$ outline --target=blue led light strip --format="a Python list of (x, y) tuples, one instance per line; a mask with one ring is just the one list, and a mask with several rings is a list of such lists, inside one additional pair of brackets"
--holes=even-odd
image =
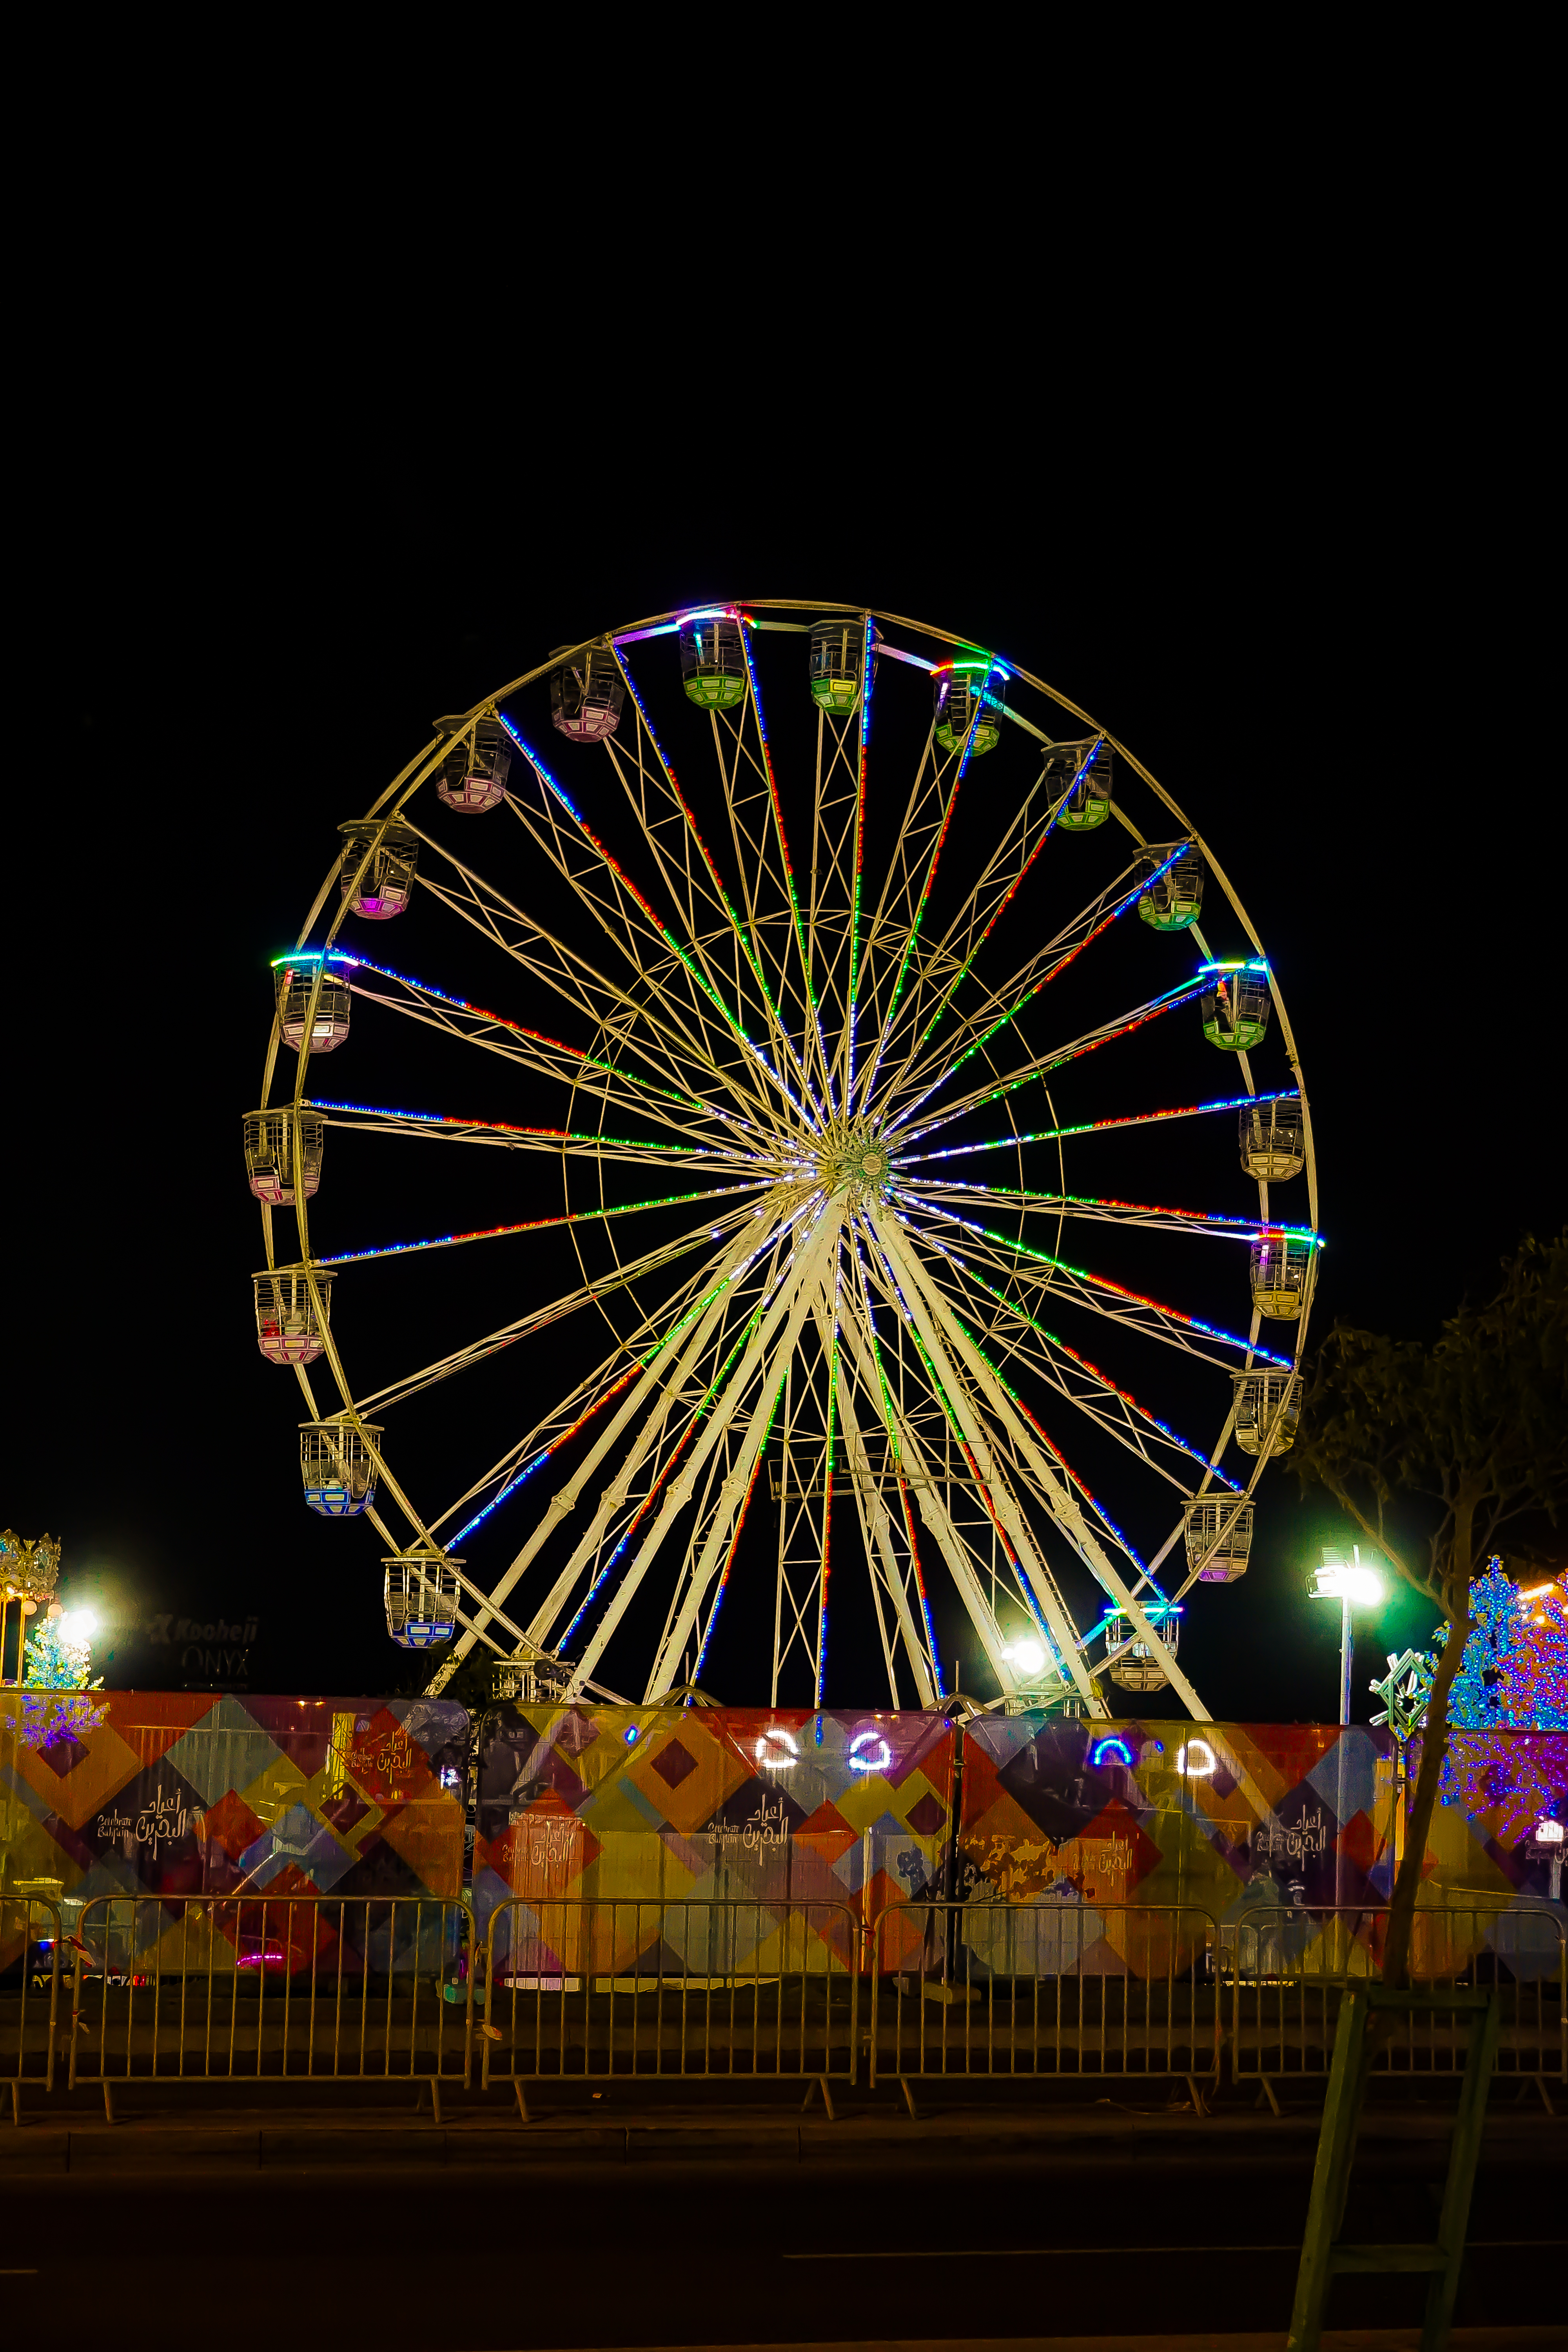
[(710, 1105), (691, 1092), (672, 1089), (592, 1055), (545, 1033), (537, 1032), (428, 983), (359, 957), (345, 959), (360, 970), (371, 971), (415, 992), (458, 1010), (497, 1028), (569, 1056), (572, 1060), (681, 1106), (686, 1110), (750, 1129), (752, 1122), (715, 1104)]
[(665, 1156), (729, 1157), (700, 1147), (521, 1125), (405, 1109), (311, 1098), (302, 1107), (319, 1110), (398, 1120), (424, 1126), (590, 1145), (654, 1151)]
[(1310, 1243), (1320, 1250), (1326, 1245), (1314, 1230), (1217, 1213), (1201, 1213), (1184, 1208), (984, 1184), (959, 1180), (909, 1179), (906, 1188), (911, 1196), (923, 1201), (945, 1196), (966, 1197), (979, 1194), (996, 1202), (1039, 1203), (1048, 1209), (1100, 1209), (1215, 1227), (1230, 1236), (1243, 1240), (1254, 1235), (1281, 1236)]
[(700, 968), (658, 917), (651, 904), (565, 796), (559, 784), (504, 712), (500, 720), (544, 784), (560, 800), (602, 861), (636, 903), (700, 991), (708, 998), (738, 1042), (742, 1045), (796, 1113), (801, 1115), (801, 1105), (763, 1049), (752, 1038)]
[[(1056, 803), (1036, 845), (990, 919), (974, 947), (942, 999), (916, 1045), (916, 1054), (922, 1048), (943, 1016), (956, 992), (998, 921), (1017, 893), (1055, 828), (1061, 810), (1090, 765), (1104, 738), (1100, 736), (1065, 793)], [(1005, 705), (997, 698), (983, 693), (982, 698), (1005, 713)], [(1142, 892), (1156, 876), (1139, 885)]]
[(571, 1425), (523, 1465), (502, 1486), (494, 1497), (442, 1546), (448, 1553), (486, 1519), (602, 1409), (639, 1374), (644, 1365), (635, 1360), (624, 1374), (598, 1396)]
[(526, 1232), (560, 1228), (583, 1223), (602, 1221), (652, 1209), (688, 1204), (768, 1189), (763, 1179), (752, 1182), (670, 1196), (614, 1207), (572, 1213), (490, 1228), (321, 1257), (314, 1262), (321, 1266), (332, 1266), (454, 1245), (482, 1238), (504, 1237)]
[(1295, 1088), (1086, 1122), (1019, 1135), (1012, 1134), (922, 1154), (901, 1154), (897, 1164), (900, 1167), (949, 1159), (995, 1149), (1013, 1149), (1023, 1144), (1059, 1140), (1093, 1133), (1212, 1113), (1247, 1108), (1256, 1104), (1300, 1100), (1300, 1091)]
[[(1248, 1351), (1286, 1370), (1294, 1370), (1293, 1359), (1279, 1356), (1250, 1339), (1231, 1333), (1149, 1297), (1026, 1244), (1009, 1235), (994, 1232), (929, 1202), (910, 1201), (910, 1205), (942, 1218), (1012, 1253), (1068, 1275), (1094, 1288), (1147, 1307), (1174, 1322), (1245, 1352)], [(900, 1211), (900, 1223), (910, 1222)]]
[[(899, 1139), (903, 1146), (938, 1129), (973, 1108), (1007, 1096), (1026, 1085), (1044, 1080), (1058, 1069), (1133, 1032), (1167, 1012), (1193, 1000), (1205, 984), (1197, 981), (1184, 984), (1152, 1001), (1116, 1026), (1084, 1039), (1048, 1061), (1037, 1062), (1017, 1076), (963, 1098)], [(915, 1102), (909, 1105), (889, 1122), (889, 1133), (900, 1127), (942, 1082), (941, 1078)]]
[(1151, 882), (1167, 871), (1181, 853), (1184, 844), (1153, 874), (1141, 880), (1096, 923), (1077, 944), (1067, 952), (948, 1066), (899, 1116), (910, 1117), (974, 1055), (982, 1051), (1001, 1030), (1007, 1026), (1093, 943), (1142, 896)]
[(924, 1237), (931, 1247), (960, 1270), (965, 1277), (999, 1302), (1008, 1314), (1083, 1369), (1095, 1382), (1115, 1396), (1138, 1417), (1238, 1495), (1244, 1490), (1225, 1473), (1210, 1464), (1208, 1455), (1185, 1439), (1119, 1385), (1099, 1367), (1030, 1316), (1026, 1309), (990, 1282), (967, 1261), (931, 1234)]

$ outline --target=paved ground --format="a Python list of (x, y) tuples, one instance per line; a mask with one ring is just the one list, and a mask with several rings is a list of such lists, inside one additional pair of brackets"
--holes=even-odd
[[(859, 2099), (837, 2120), (773, 2109), (686, 2107), (615, 2097), (523, 2126), (499, 2103), (446, 2101), (442, 2124), (402, 2104), (358, 2112), (143, 2108), (122, 2098), (113, 2129), (84, 2102), (65, 2115), (37, 2103), (19, 2131), (0, 2119), (1, 2307), (19, 2343), (67, 2317), (110, 2327), (118, 2347), (171, 2346), (210, 2321), (230, 2352), (276, 2348), (299, 2330), (443, 2352), (578, 2352), (584, 2347), (1001, 2346), (1263, 2352), (1282, 2346), (1316, 2139), (1316, 2116), (1094, 2107), (944, 2110), (914, 2123), (889, 2100)], [(1460, 2303), (1461, 2352), (1568, 2344), (1563, 2326), (1568, 2121), (1504, 2106), (1489, 2121)], [(1371, 2115), (1352, 2195), (1357, 2235), (1429, 2239), (1447, 2155), (1447, 2104)], [(1331, 2312), (1340, 2352), (1415, 2344), (1420, 2283), (1367, 2278), (1337, 2283)]]

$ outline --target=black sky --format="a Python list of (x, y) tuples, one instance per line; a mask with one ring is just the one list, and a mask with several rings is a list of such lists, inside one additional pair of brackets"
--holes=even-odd
[[(259, 1626), (255, 1687), (372, 1687), (404, 1666), (381, 1633), (374, 1536), (311, 1521), (299, 1499), (294, 1386), (258, 1358), (247, 1292), (258, 1241), (239, 1155), (239, 1115), (254, 1102), (269, 1010), (268, 959), (291, 941), (346, 816), (367, 805), (444, 711), (461, 709), (562, 642), (643, 613), (715, 595), (860, 598), (963, 632), (1056, 682), (1142, 755), (1215, 845), (1263, 936), (1287, 993), (1314, 1104), (1327, 1248), (1318, 1314), (1426, 1336), (1525, 1232), (1562, 1222), (1562, 1181), (1540, 1133), (1555, 1128), (1559, 799), (1531, 720), (1540, 630), (1516, 570), (1495, 559), (1519, 450), (1499, 453), (1489, 482), (1447, 462), (1415, 345), (1345, 382), (1257, 320), (1228, 368), (1195, 332), (1172, 382), (1137, 357), (1073, 366), (1093, 344), (1046, 331), (961, 353), (933, 335), (914, 286), (828, 366), (811, 337), (708, 339), (616, 380), (560, 330), (551, 367), (482, 354), (472, 371), (414, 369), (395, 394), (340, 341), (329, 373), (261, 358), (247, 383), (167, 405), (145, 384), (41, 509), (34, 585), (38, 682), (20, 711), (10, 820), (9, 1439), (0, 1520), (64, 1538), (67, 1589), (94, 1594), (115, 1627), (115, 1681), (162, 1662), (132, 1631), (160, 1611)], [(1271, 1471), (1250, 1575), (1193, 1613), (1186, 1656), (1216, 1714), (1291, 1719), (1332, 1707), (1332, 1628), (1300, 1596), (1332, 1512)], [(1390, 1647), (1424, 1633), (1431, 1612), (1402, 1605), (1386, 1621)], [(780, 265), (783, 316), (802, 289)]]

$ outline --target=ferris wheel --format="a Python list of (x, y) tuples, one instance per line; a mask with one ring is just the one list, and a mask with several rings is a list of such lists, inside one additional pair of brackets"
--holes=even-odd
[[(892, 1706), (950, 1704), (960, 1674), (980, 1701), (1110, 1715), (1108, 1682), (1207, 1711), (1177, 1657), (1184, 1612), (1247, 1570), (1260, 1473), (1294, 1436), (1300, 1361), (1320, 1244), (1310, 1118), (1288, 1016), (1261, 941), (1212, 851), (1147, 767), (1057, 688), (968, 638), (864, 607), (764, 600), (659, 614), (567, 647), (450, 719), (340, 840), (293, 950), (279, 957), (261, 1103), (244, 1126), (267, 1266), (254, 1279), (260, 1352), (299, 1377), (304, 1501), (325, 1518), (367, 1518), (382, 1537), (387, 1632), (406, 1648), (445, 1647), (431, 1689), (476, 1645), (512, 1664), (521, 1694), (690, 1698), (722, 1654), (726, 1686), (774, 1704), (854, 1702), (842, 1657), (879, 1654)], [(1216, 785), (1230, 763), (1199, 726), (1194, 762)], [(379, 1238), (392, 1209), (441, 1229)], [(1284, 1189), (1305, 1175), (1305, 1222), (1288, 1221)]]

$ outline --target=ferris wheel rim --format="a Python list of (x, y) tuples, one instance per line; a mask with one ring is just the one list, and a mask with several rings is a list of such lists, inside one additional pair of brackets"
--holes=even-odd
[[(727, 604), (716, 599), (702, 607), (684, 606), (582, 640), (577, 646), (557, 648), (544, 662), (497, 689), (458, 719), (458, 734), (485, 712), (497, 710), (502, 700), (551, 672), (574, 653), (606, 645), (616, 647), (618, 663), (620, 644), (656, 632), (667, 632), (695, 613), (719, 612), (738, 619), (749, 614), (806, 613), (821, 615), (863, 615), (868, 623), (913, 630), (929, 641), (954, 646), (978, 646), (980, 640), (871, 606), (840, 600), (747, 599)], [(1185, 837), (1201, 851), (1207, 869), (1249, 941), (1267, 963), (1263, 944), (1227, 875), (1203, 835), (1193, 826), (1175, 800), (1135, 754), (1070, 698), (1010, 658), (1005, 657), (1007, 674), (1026, 685), (1096, 734), (1120, 755), (1180, 825)], [(368, 816), (384, 827), (399, 821), (407, 803), (434, 772), (453, 736), (441, 732), (410, 761), (374, 803)], [(1282, 991), (1269, 965), (1270, 997), (1280, 1028), (1300, 1108), (1304, 1160), (1313, 1231), (1318, 1223), (1317, 1174), (1309, 1102)], [(340, 1411), (354, 1414), (356, 1409), (328, 1318), (322, 1318), (327, 1339), (323, 1351), (340, 1394)], [(301, 950), (329, 898), (334, 881), (341, 880), (350, 851), (346, 845), (327, 873), (298, 943)], [(344, 887), (329, 923), (317, 971), (319, 976), (350, 909), (352, 892)], [(305, 1104), (303, 1087), (310, 1058), (309, 1021), (299, 1054), (291, 1109), (298, 1112)], [(433, 1537), (383, 1464), (387, 1484), (422, 1542), (435, 1544)], [(276, 1016), (267, 1058), (262, 1099), (264, 1107), (270, 1094), (279, 1045), (279, 1024)], [(1295, 1333), (1292, 1361), (1300, 1368), (1311, 1303), (1310, 1284)], [(302, 1198), (297, 1206), (302, 1265), (310, 1266), (307, 1210)], [(262, 1204), (267, 1263), (269, 1269), (275, 1265), (270, 1211)], [(301, 1364), (295, 1368), (314, 1419), (322, 1420)], [(1113, 812), (1142, 849), (1149, 845), (1123, 811), (1113, 804)], [(1245, 1053), (1239, 1056), (1248, 1096), (1256, 1100), (1258, 1093)], [(589, 1278), (578, 1231), (575, 1224), (569, 1228), (585, 1281)], [(1267, 1450), (1259, 1458), (1245, 1490), (1250, 1497), (1268, 1455)], [(1261, 1222), (1268, 1223), (1267, 1185), (1260, 1182)], [(451, 854), (445, 845), (422, 834), (437, 854), (450, 861)], [(601, 1133), (607, 1108), (607, 1096), (600, 1093), (598, 1117)], [(1197, 924), (1192, 926), (1194, 941), (1207, 955), (1207, 944)], [(1257, 1343), (1258, 1318), (1254, 1312), (1251, 1342)], [(1222, 1432), (1214, 1460), (1224, 1448), (1226, 1432)], [(1016, 1140), (1018, 1133), (1009, 1105), (1008, 1115)], [(784, 625), (805, 634), (805, 623)], [(569, 1100), (575, 1102), (576, 1079), (573, 1080)], [(596, 1161), (603, 1190), (604, 1160)], [(1201, 1495), (1207, 1490), (1207, 1475), (1196, 1490)], [(1057, 1136), (1058, 1163), (1061, 1159), (1062, 1139)], [(1064, 1212), (1058, 1215), (1058, 1244)], [(612, 1248), (619, 1266), (618, 1248), (612, 1237)], [(569, 1175), (569, 1162), (563, 1157), (563, 1170)], [(1066, 1192), (1065, 1165), (1062, 1170), (1062, 1192)], [(1246, 1360), (1251, 1365), (1250, 1347)]]

